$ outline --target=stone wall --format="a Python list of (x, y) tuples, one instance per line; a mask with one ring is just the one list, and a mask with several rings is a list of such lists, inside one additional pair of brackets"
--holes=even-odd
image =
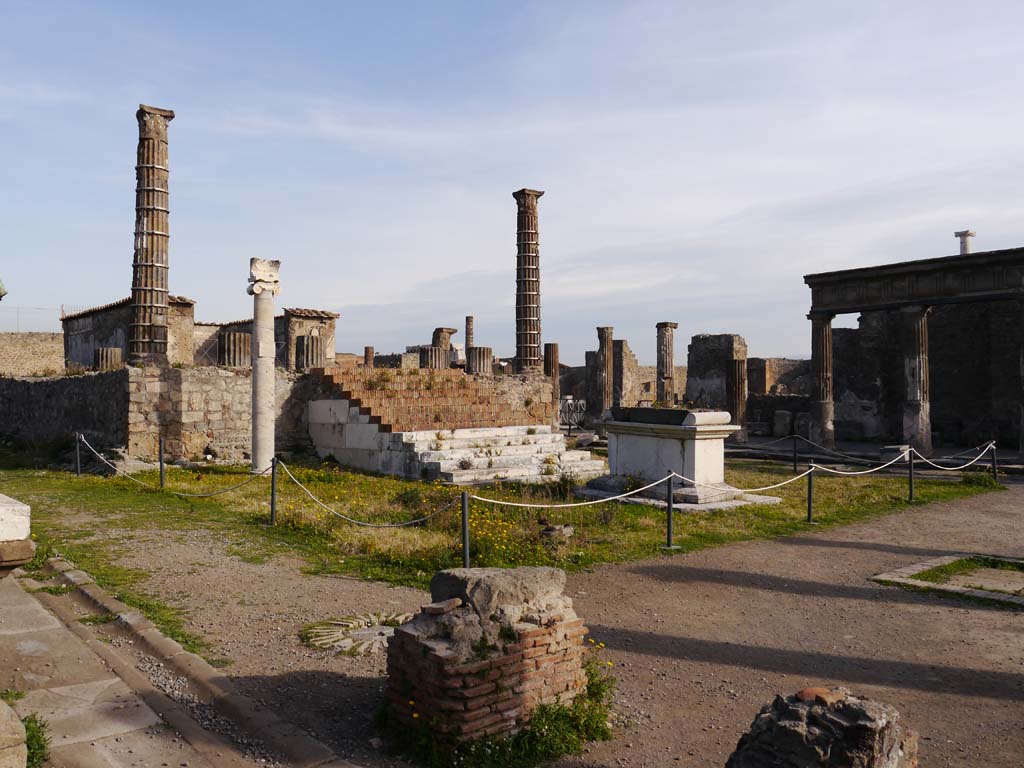
[(126, 442), (128, 430), (128, 373), (125, 369), (117, 371), (33, 380), (0, 379), (0, 432), (32, 440), (52, 440), (65, 438), (75, 432), (82, 432), (97, 447), (121, 446)]
[(94, 364), (95, 350), (100, 347), (112, 347), (121, 349), (127, 358), (128, 331), (131, 315), (131, 306), (126, 300), (109, 306), (63, 319), (64, 353), (68, 365), (86, 369), (92, 368)]
[(741, 336), (730, 334), (701, 334), (693, 336), (688, 348), (687, 378), (685, 392), (685, 399), (698, 407), (730, 410), (727, 400), (727, 373), (733, 361), (747, 361), (747, 345)]
[(748, 358), (747, 364), (748, 380), (748, 390), (750, 394), (768, 394), (774, 391), (779, 394), (809, 394), (810, 360), (799, 360), (783, 358)]
[[(221, 459), (243, 461), (251, 457), (251, 369), (148, 367), (129, 368), (127, 421), (128, 425), (128, 455), (142, 459), (154, 459), (157, 455), (159, 436), (163, 435), (168, 456), (172, 458), (191, 458), (212, 454)], [(276, 369), (276, 441), (278, 450), (289, 450), (310, 445), (307, 428), (307, 403), (316, 388), (310, 377)]]
[(64, 372), (64, 342), (62, 333), (18, 332), (20, 333), (0, 333), (0, 376), (51, 376)]
[(196, 323), (193, 327), (193, 357), (195, 365), (208, 366), (218, 365), (220, 325), (207, 323)]

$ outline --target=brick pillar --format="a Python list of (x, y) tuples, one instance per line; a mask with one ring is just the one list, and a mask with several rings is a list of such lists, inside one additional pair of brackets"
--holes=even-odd
[(660, 322), (656, 325), (657, 333), (657, 363), (656, 400), (661, 404), (674, 404), (675, 398), (674, 375), (674, 330), (678, 327), (678, 323), (670, 322)]
[(811, 406), (811, 440), (829, 448), (835, 446), (833, 387), (832, 314), (812, 313), (807, 316), (812, 322), (812, 372), (814, 383)]
[(516, 349), (515, 366), (518, 371), (541, 367), (541, 331), (539, 259), (538, 200), (545, 192), (525, 188), (513, 193), (518, 208), (517, 221), (517, 283), (516, 306)]
[(598, 402), (601, 417), (605, 416), (612, 406), (613, 400), (614, 369), (613, 350), (613, 327), (597, 327), (599, 345), (595, 361)]
[(544, 373), (551, 379), (552, 391), (552, 396), (556, 414), (557, 414), (561, 396), (560, 381), (559, 347), (557, 343), (546, 343), (544, 346)]
[(492, 374), (493, 354), (491, 347), (474, 347), (466, 350), (466, 372), (473, 374)]
[(465, 349), (467, 350), (475, 346), (474, 329), (474, 316), (465, 316), (465, 334), (464, 341)]
[(364, 361), (363, 359), (364, 368), (369, 369), (373, 369), (375, 365), (375, 354), (374, 347), (370, 346), (365, 346), (364, 349)]
[(136, 115), (139, 127), (136, 173), (137, 178), (135, 236), (128, 349), (130, 361), (167, 363), (169, 213), (168, 126), (174, 115), (173, 111), (140, 105)]
[(902, 407), (902, 440), (928, 455), (932, 449), (931, 434), (928, 360), (928, 333), (927, 318), (930, 308), (917, 306), (901, 307), (901, 340), (904, 368), (904, 399)]

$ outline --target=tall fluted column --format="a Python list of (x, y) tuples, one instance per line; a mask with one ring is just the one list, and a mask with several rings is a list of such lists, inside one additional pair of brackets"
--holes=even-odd
[(252, 472), (259, 473), (270, 467), (275, 451), (275, 371), (276, 349), (274, 333), (274, 295), (280, 292), (279, 273), (280, 261), (251, 258), (248, 293), (254, 297), (254, 311), (252, 349)]
[(598, 327), (597, 330), (599, 343), (595, 363), (596, 369), (597, 395), (599, 399), (599, 411), (602, 418), (607, 417), (613, 404), (614, 369), (613, 350), (613, 327)]
[(678, 323), (670, 322), (660, 322), (656, 325), (657, 333), (657, 362), (656, 399), (659, 404), (674, 404), (675, 397), (674, 376), (674, 330), (678, 328)]
[(518, 205), (517, 226), (517, 282), (516, 305), (516, 369), (520, 371), (541, 366), (542, 361), (541, 334), (539, 254), (538, 200), (545, 192), (525, 188), (512, 193)]
[(136, 115), (139, 127), (136, 173), (137, 178), (132, 291), (128, 346), (130, 361), (166, 363), (168, 323), (168, 277), (169, 213), (168, 124), (174, 117), (174, 111), (140, 105)]
[(832, 314), (813, 313), (807, 316), (812, 322), (812, 371), (814, 386), (811, 405), (811, 440), (831, 449), (835, 446), (833, 385)]
[(465, 337), (464, 344), (466, 350), (475, 346), (474, 329), (474, 316), (465, 316)]
[(917, 306), (901, 307), (901, 343), (903, 354), (905, 387), (902, 420), (902, 440), (926, 455), (932, 450), (928, 360), (928, 331), (927, 318), (930, 308)]

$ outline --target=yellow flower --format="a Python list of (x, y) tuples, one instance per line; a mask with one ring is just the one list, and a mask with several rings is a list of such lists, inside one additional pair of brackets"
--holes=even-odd
[(413, 713), (412, 717), (415, 719), (417, 719), (419, 716), (419, 714), (417, 713)]
[(605, 663), (608, 664), (606, 665), (610, 667), (614, 666), (613, 663), (614, 662), (609, 661)]
[(592, 638), (588, 638), (588, 642), (592, 644), (594, 644), (596, 641)]
[(408, 702), (410, 706), (415, 706), (415, 702), (413, 700), (409, 700), (409, 702)]
[(597, 646), (599, 648), (604, 648), (606, 647), (604, 643), (602, 642), (603, 643), (598, 643)]

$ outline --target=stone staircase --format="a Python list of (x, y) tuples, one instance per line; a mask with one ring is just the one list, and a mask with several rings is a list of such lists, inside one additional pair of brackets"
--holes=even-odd
[(470, 376), (457, 369), (438, 371), (367, 370), (335, 369), (318, 372), (325, 398), (309, 402), (309, 432), (318, 453), (323, 457), (330, 455), (344, 466), (413, 478), (439, 479), (456, 484), (486, 483), (504, 479), (531, 482), (553, 481), (569, 473), (582, 481), (605, 473), (605, 462), (593, 459), (588, 451), (567, 451), (564, 436), (551, 426), (554, 415), (550, 384), (544, 377), (514, 376)]

